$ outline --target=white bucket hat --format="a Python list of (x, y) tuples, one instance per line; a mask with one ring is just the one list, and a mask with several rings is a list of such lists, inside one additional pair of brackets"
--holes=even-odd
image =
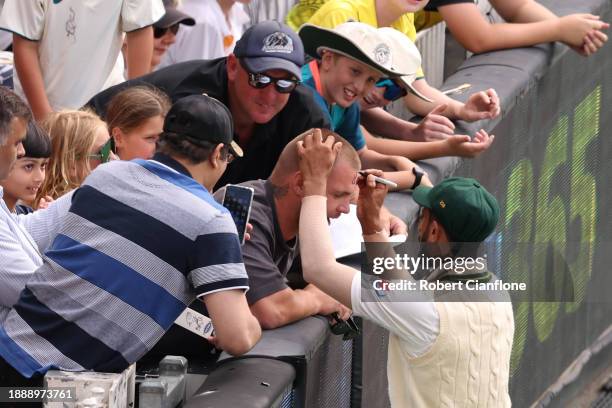
[(382, 36), (378, 29), (363, 23), (351, 21), (339, 25), (332, 29), (324, 28), (310, 24), (306, 24), (301, 27), (299, 33), (304, 45), (305, 52), (314, 58), (319, 58), (322, 50), (329, 50), (370, 66), (384, 75), (393, 78), (411, 73), (409, 65), (404, 64), (402, 57), (388, 40), (388, 36)]
[(395, 52), (399, 53), (402, 57), (403, 63), (402, 67), (406, 74), (401, 76), (397, 79), (406, 86), (409, 91), (420, 98), (428, 102), (433, 102), (431, 99), (426, 97), (414, 88), (412, 84), (416, 79), (417, 74), (422, 62), (421, 55), (415, 44), (403, 33), (395, 29), (388, 27), (384, 27), (376, 30), (383, 35), (392, 46)]

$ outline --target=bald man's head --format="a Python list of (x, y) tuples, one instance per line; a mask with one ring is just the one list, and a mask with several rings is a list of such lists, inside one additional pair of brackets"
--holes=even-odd
[[(281, 183), (288, 177), (299, 171), (299, 158), (297, 148), (297, 143), (303, 140), (306, 135), (313, 132), (314, 128), (297, 136), (286, 145), (281, 154), (275, 166), (269, 179), (275, 183)], [(359, 156), (357, 152), (354, 148), (347, 140), (330, 130), (326, 129), (320, 129), (324, 139), (331, 135), (336, 140), (333, 142), (342, 142), (342, 147), (333, 166), (335, 167), (340, 163), (346, 164), (353, 169), (357, 171), (361, 169), (361, 164)]]

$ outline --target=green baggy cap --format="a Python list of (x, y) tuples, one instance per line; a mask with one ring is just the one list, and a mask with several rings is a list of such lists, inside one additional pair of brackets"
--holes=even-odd
[(433, 187), (419, 186), (413, 192), (413, 199), (422, 206), (430, 209), (434, 216), (442, 225), (453, 242), (481, 242), (493, 232), (499, 219), (500, 210), (496, 199), (482, 185), (472, 178), (454, 177), (446, 179)]

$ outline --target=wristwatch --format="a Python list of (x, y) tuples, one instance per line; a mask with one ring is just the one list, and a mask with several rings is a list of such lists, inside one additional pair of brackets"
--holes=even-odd
[(420, 167), (416, 166), (412, 167), (412, 172), (415, 177), (415, 180), (411, 188), (413, 190), (421, 184), (422, 177), (426, 174)]

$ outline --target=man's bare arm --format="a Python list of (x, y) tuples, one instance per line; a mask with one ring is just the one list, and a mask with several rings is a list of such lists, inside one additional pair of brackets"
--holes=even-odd
[(261, 328), (256, 318), (252, 314), (248, 306), (244, 292), (236, 289), (216, 292), (205, 295), (203, 299), (214, 327), (215, 333), (215, 345), (233, 355), (240, 355), (245, 353), (251, 349), (261, 337)]
[(334, 312), (339, 312), (341, 317), (347, 318), (350, 313), (350, 311), (342, 306), (339, 302), (322, 292), (313, 285), (308, 285), (302, 290), (295, 290), (287, 288), (265, 297), (251, 305), (251, 312), (257, 317), (263, 329), (273, 329), (316, 314), (328, 315)]

